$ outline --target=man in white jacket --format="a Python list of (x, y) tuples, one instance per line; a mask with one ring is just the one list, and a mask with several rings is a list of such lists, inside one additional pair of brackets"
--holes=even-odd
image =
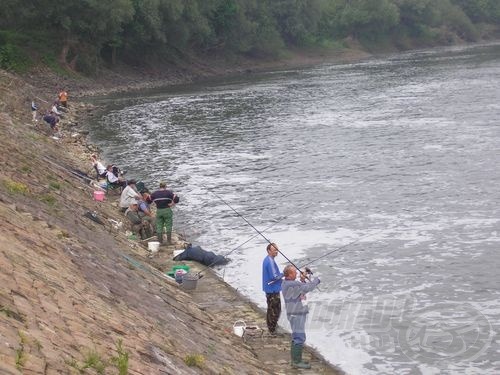
[(132, 179), (127, 181), (127, 185), (123, 190), (121, 194), (120, 200), (120, 204), (119, 204), (122, 211), (124, 212), (128, 209), (131, 204), (138, 203), (141, 199), (141, 195), (137, 192), (136, 187), (136, 180)]

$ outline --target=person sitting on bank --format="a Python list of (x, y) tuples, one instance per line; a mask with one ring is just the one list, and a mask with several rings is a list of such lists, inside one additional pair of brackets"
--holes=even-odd
[(96, 172), (96, 179), (99, 180), (99, 178), (105, 178), (107, 173), (106, 167), (99, 161), (96, 154), (92, 154), (91, 157), (92, 165)]
[(146, 189), (144, 189), (140, 192), (141, 198), (138, 202), (139, 215), (142, 217), (143, 221), (149, 223), (150, 232), (153, 233), (155, 225), (156, 218), (150, 208), (151, 200), (149, 191)]
[(167, 242), (169, 245), (172, 244), (171, 237), (173, 222), (173, 212), (171, 208), (177, 203), (179, 202), (179, 197), (175, 196), (177, 195), (171, 191), (166, 189), (167, 186), (165, 182), (161, 182), (159, 185), (160, 188), (151, 195), (151, 200), (155, 203), (157, 208), (156, 217), (156, 231), (158, 238), (158, 240), (162, 245), (163, 241), (163, 235), (164, 227), (166, 227), (167, 237)]
[(139, 192), (140, 196), (141, 194), (141, 198), (139, 201), (139, 211), (145, 216), (149, 216), (147, 217), (153, 218), (155, 217), (150, 208), (150, 204), (152, 203), (151, 196), (149, 192), (149, 190), (145, 189)]
[(113, 172), (113, 165), (108, 165), (106, 169), (106, 177), (108, 184), (112, 185), (114, 187), (120, 187), (124, 188), (127, 184), (128, 183), (124, 180), (116, 176)]
[(59, 119), (57, 116), (50, 113), (47, 113), (47, 114), (43, 116), (43, 120), (47, 123), (49, 124), (51, 129), (54, 133), (59, 131), (58, 125), (59, 121)]
[(282, 292), (285, 304), (286, 313), (292, 330), (291, 354), (292, 366), (295, 368), (300, 368), (307, 369), (311, 368), (310, 364), (302, 360), (303, 347), (306, 340), (305, 327), (306, 318), (309, 311), (306, 301), (306, 294), (316, 288), (320, 282), (320, 278), (315, 278), (306, 283), (307, 274), (302, 271), (300, 281), (296, 280), (297, 274), (297, 270), (295, 266), (288, 264), (283, 271), (285, 278), (282, 282)]
[(57, 106), (57, 102), (54, 102), (51, 108), (51, 113), (62, 119), (64, 117), (62, 112), (59, 111)]
[(123, 190), (121, 194), (120, 199), (119, 205), (122, 211), (124, 212), (129, 208), (132, 203), (138, 203), (138, 201), (142, 198), (139, 194), (136, 189), (136, 180), (132, 179), (131, 179), (127, 181), (127, 185)]
[(153, 235), (153, 232), (149, 222), (144, 220), (139, 213), (138, 204), (137, 202), (130, 204), (130, 205), (125, 212), (125, 215), (129, 221), (131, 229), (138, 239), (142, 239), (143, 240), (149, 238)]

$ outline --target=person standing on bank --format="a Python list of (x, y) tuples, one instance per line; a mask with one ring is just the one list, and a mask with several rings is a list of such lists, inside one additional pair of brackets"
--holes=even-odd
[(297, 274), (297, 270), (295, 266), (287, 265), (284, 270), (284, 274), (285, 278), (282, 283), (282, 291), (288, 320), (289, 320), (292, 332), (291, 353), (292, 367), (307, 369), (311, 367), (310, 364), (302, 360), (303, 347), (306, 340), (305, 327), (306, 318), (309, 310), (306, 301), (306, 294), (316, 288), (320, 282), (320, 278), (314, 278), (309, 282), (305, 282), (306, 276), (306, 272), (301, 272), (301, 281), (296, 280)]
[(170, 190), (165, 189), (167, 186), (165, 182), (161, 182), (159, 185), (160, 188), (151, 195), (151, 200), (155, 203), (157, 208), (156, 215), (156, 231), (158, 239), (161, 245), (163, 242), (163, 235), (164, 227), (166, 227), (167, 237), (167, 244), (172, 244), (171, 237), (173, 222), (173, 210), (170, 208), (179, 202), (179, 197)]
[(31, 103), (32, 119), (33, 122), (37, 122), (37, 113), (38, 107), (35, 102), (34, 99)]
[(68, 94), (64, 88), (59, 92), (58, 97), (59, 102), (63, 107), (68, 108), (67, 99), (68, 101)]
[(269, 243), (266, 249), (268, 255), (264, 258), (262, 266), (262, 284), (263, 290), (266, 294), (267, 308), (267, 314), (266, 319), (268, 330), (271, 336), (276, 336), (276, 331), (277, 325), (281, 312), (281, 303), (280, 294), (282, 282), (282, 275), (275, 261), (275, 258), (278, 254), (278, 246), (274, 243)]

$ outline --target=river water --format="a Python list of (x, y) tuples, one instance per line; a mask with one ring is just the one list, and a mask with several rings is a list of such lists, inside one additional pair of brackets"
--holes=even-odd
[[(230, 253), (231, 263), (219, 271), (227, 281), (261, 305), (266, 305), (261, 286), (261, 265), (267, 243), (260, 235), (234, 251), (256, 233), (226, 202), (260, 230), (270, 227), (263, 235), (278, 243), (283, 254), (300, 266), (310, 262), (313, 272), (321, 278), (320, 290), (309, 294), (308, 343), (349, 374), (500, 374), (500, 275), (500, 170), (498, 166), (500, 142), (500, 44), (427, 50), (387, 56), (349, 64), (326, 64), (306, 69), (272, 72), (154, 91), (130, 97), (107, 97), (94, 100), (106, 110), (90, 127), (93, 139), (104, 151), (104, 158), (129, 170), (128, 175), (143, 180), (153, 189), (161, 179), (182, 197), (175, 210), (175, 228), (194, 243), (221, 254)], [(287, 264), (283, 256), (277, 256), (280, 266)], [(279, 324), (287, 326), (284, 313)]]

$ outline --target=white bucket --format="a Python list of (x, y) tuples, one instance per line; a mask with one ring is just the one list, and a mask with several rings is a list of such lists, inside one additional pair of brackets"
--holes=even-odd
[(155, 253), (159, 251), (160, 242), (156, 241), (150, 241), (152, 242), (148, 242), (148, 249), (153, 253)]
[(246, 323), (242, 320), (239, 320), (235, 322), (233, 326), (233, 330), (234, 334), (242, 338), (246, 327)]

